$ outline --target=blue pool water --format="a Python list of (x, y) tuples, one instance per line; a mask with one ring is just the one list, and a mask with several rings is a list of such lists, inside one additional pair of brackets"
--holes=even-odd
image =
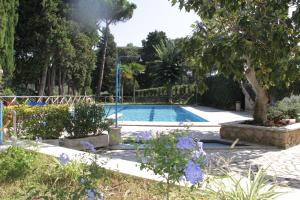
[[(169, 105), (118, 105), (118, 113), (122, 115), (120, 115), (119, 120), (124, 121), (137, 121), (158, 122), (207, 122), (207, 120), (196, 115), (184, 109), (179, 106)], [(115, 114), (115, 105), (104, 105), (105, 109), (109, 116)]]

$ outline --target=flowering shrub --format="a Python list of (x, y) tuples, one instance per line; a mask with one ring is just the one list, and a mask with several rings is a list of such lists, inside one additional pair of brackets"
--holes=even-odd
[(159, 175), (164, 178), (167, 184), (165, 189), (166, 193), (167, 199), (169, 198), (170, 185), (178, 183), (182, 180), (186, 180), (195, 187), (202, 182), (204, 177), (203, 173), (203, 169), (205, 168), (207, 161), (206, 155), (203, 149), (203, 143), (191, 136), (184, 136), (184, 132), (171, 132), (167, 134), (165, 133), (156, 134), (156, 137), (149, 137), (149, 133), (142, 132), (135, 138), (139, 141), (141, 141), (145, 144), (143, 149), (138, 148), (137, 155), (139, 160), (141, 164), (140, 167), (142, 169), (152, 170), (156, 175)]

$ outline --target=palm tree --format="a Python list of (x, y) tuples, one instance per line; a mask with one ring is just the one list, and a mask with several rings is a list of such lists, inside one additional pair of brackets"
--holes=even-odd
[(138, 85), (138, 81), (137, 83), (135, 76), (139, 74), (144, 72), (145, 70), (145, 66), (138, 63), (130, 63), (121, 66), (122, 74), (122, 81), (121, 92), (122, 100), (123, 102), (124, 87), (124, 83), (126, 80), (133, 81), (133, 93), (134, 103), (135, 101), (135, 89)]
[(155, 62), (156, 66), (154, 69), (154, 73), (155, 81), (159, 83), (163, 82), (162, 85), (166, 86), (169, 100), (169, 102), (172, 102), (172, 86), (180, 82), (184, 69), (180, 54), (181, 54), (180, 49), (176, 47), (175, 42), (170, 40), (166, 40), (168, 41), (161, 41), (159, 45), (154, 46), (154, 47), (159, 58), (160, 59)]
[(103, 15), (105, 26), (103, 33), (104, 46), (103, 49), (101, 57), (102, 57), (101, 62), (99, 68), (99, 77), (97, 87), (96, 95), (100, 96), (103, 81), (104, 69), (106, 59), (107, 43), (108, 39), (109, 27), (111, 24), (115, 24), (118, 22), (123, 22), (128, 20), (132, 18), (134, 9), (136, 9), (136, 5), (127, 1), (128, 0), (106, 0), (105, 3), (105, 10), (103, 10)]

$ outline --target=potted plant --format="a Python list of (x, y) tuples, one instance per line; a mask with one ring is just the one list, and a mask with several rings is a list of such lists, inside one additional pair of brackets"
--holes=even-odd
[(69, 135), (64, 139), (64, 146), (68, 148), (78, 149), (81, 150), (82, 148), (81, 142), (85, 141), (90, 143), (97, 147), (105, 147), (109, 145), (109, 138), (108, 134), (103, 132), (109, 132), (111, 123), (106, 119), (106, 115), (105, 111), (103, 107), (95, 104), (80, 103), (80, 104), (75, 105), (74, 112), (70, 114), (66, 125), (66, 129)]

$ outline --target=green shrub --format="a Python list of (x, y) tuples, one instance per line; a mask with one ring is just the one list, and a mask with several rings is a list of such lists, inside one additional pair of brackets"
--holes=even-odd
[(74, 111), (75, 112), (70, 114), (66, 125), (66, 129), (70, 135), (71, 138), (81, 138), (90, 135), (97, 135), (101, 134), (104, 130), (109, 130), (109, 126), (112, 124), (107, 120), (106, 119), (106, 114), (104, 109), (103, 106), (99, 106), (95, 104), (80, 103), (80, 104), (75, 105)]
[(15, 92), (10, 88), (5, 88), (3, 91), (3, 96), (14, 96), (15, 94)]
[(24, 177), (25, 176), (31, 171), (33, 162), (34, 162), (36, 158), (36, 154), (32, 152), (27, 151), (23, 148), (18, 146), (11, 146), (5, 151), (0, 154), (0, 182), (3, 182), (12, 181), (18, 178)]
[(298, 121), (300, 121), (299, 117), (300, 111), (300, 96), (290, 96), (292, 97), (287, 97), (280, 101), (274, 106), (269, 107), (268, 110), (268, 116), (267, 114), (268, 120), (274, 121), (277, 121), (283, 119), (295, 119)]
[(4, 121), (6, 122), (12, 119), (9, 119), (8, 110), (15, 110), (17, 114), (18, 134), (19, 136), (24, 137), (28, 139), (34, 139), (37, 137), (41, 137), (44, 139), (55, 139), (59, 138), (64, 130), (65, 125), (67, 121), (68, 115), (68, 105), (58, 105), (36, 106), (19, 105), (11, 107), (5, 109), (5, 117)]
[(287, 97), (285, 98), (280, 101), (279, 104), (284, 105), (288, 107), (294, 107), (298, 109), (300, 109), (300, 96), (297, 96), (293, 95), (289, 97)]
[(272, 106), (268, 108), (268, 120), (275, 121), (277, 121), (283, 119), (297, 119), (295, 120), (299, 122), (300, 120), (299, 116), (300, 114), (300, 96), (290, 96), (292, 97), (287, 97), (278, 102), (277, 103), (275, 106)]

